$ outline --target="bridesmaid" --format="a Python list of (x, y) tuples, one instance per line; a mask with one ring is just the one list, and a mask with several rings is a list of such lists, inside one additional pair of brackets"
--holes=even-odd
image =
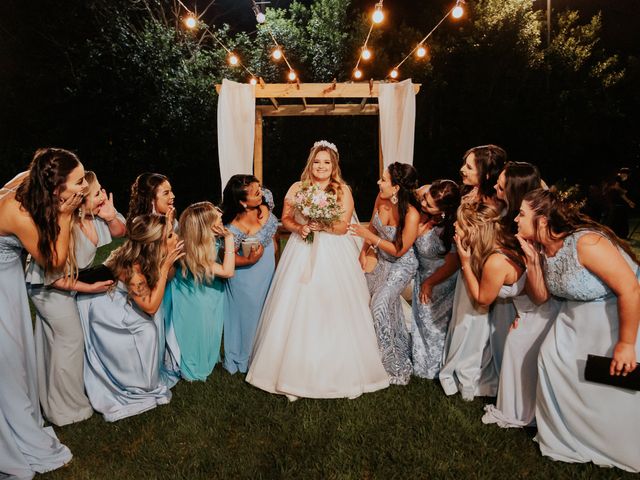
[[(462, 398), (467, 401), (472, 401), (475, 395), (494, 396), (497, 390), (497, 374), (493, 365), (489, 341), (491, 330), (488, 307), (480, 307), (472, 302), (461, 275), (457, 279), (452, 316), (446, 339), (443, 365), (439, 375), (440, 382), (447, 395), (452, 395), (460, 391)], [(472, 148), (465, 153), (463, 166), (460, 171), (467, 192), (462, 198), (462, 203), (498, 205), (494, 187), (498, 176), (506, 161), (506, 153), (501, 147), (494, 145), (487, 145)]]
[(33, 261), (28, 262), (26, 279), (29, 295), (36, 308), (35, 337), (40, 402), (45, 416), (51, 423), (60, 426), (84, 420), (92, 415), (93, 410), (84, 390), (83, 372), (84, 352), (84, 339), (75, 298), (75, 292), (98, 293), (106, 291), (112, 281), (87, 284), (76, 280), (78, 270), (90, 267), (98, 247), (111, 243), (112, 237), (122, 237), (125, 232), (124, 218), (115, 211), (112, 195), (108, 197), (92, 171), (86, 171), (85, 176), (88, 186), (84, 202), (74, 216), (74, 226), (72, 230), (72, 247), (64, 271), (51, 272), (45, 276), (43, 268)]
[(360, 264), (365, 270), (367, 250), (371, 247), (378, 250), (378, 262), (375, 268), (366, 275), (371, 297), (371, 309), (379, 347), (385, 369), (390, 376), (390, 384), (403, 385), (408, 384), (412, 370), (410, 337), (406, 325), (400, 296), (417, 271), (418, 263), (413, 247), (417, 236), (420, 219), (419, 207), (415, 194), (418, 182), (416, 169), (410, 165), (396, 162), (389, 165), (378, 182), (380, 192), (375, 202), (373, 215), (368, 228), (357, 224), (351, 224), (351, 232), (365, 240), (360, 253)]
[(640, 472), (640, 417), (638, 411), (640, 392), (586, 381), (584, 377), (585, 360), (588, 354), (612, 357), (610, 375), (625, 375), (636, 369), (640, 338), (638, 334), (640, 304), (640, 269), (633, 253), (611, 230), (592, 221), (564, 203), (552, 192), (539, 189), (526, 194), (517, 218), (519, 237), (526, 256), (529, 281), (533, 300), (543, 302), (551, 295), (565, 300), (540, 350), (538, 361), (539, 378), (536, 402), (537, 441), (543, 455), (565, 462), (591, 462), (603, 466), (615, 466), (627, 471)]
[(429, 187), (422, 187), (420, 194), (422, 209), (421, 221), (414, 247), (419, 265), (414, 281), (412, 305), (413, 315), (412, 348), (413, 374), (420, 377), (431, 379), (437, 378), (441, 365), (445, 338), (451, 316), (459, 261), (453, 242), (454, 224), (456, 216), (456, 211), (460, 203), (460, 193), (458, 185), (450, 180), (437, 180)]
[(154, 213), (169, 216), (174, 229), (177, 230), (177, 220), (175, 216), (174, 202), (175, 198), (170, 182), (166, 176), (158, 173), (145, 172), (139, 175), (131, 186), (131, 190), (127, 222), (129, 222), (139, 215)]
[[(268, 190), (261, 188), (258, 179), (252, 175), (233, 175), (224, 189), (222, 206), (223, 212), (222, 221), (234, 235), (236, 254), (235, 258), (236, 270), (235, 275), (226, 282), (225, 290), (226, 306), (224, 320), (224, 368), (232, 374), (238, 371), (246, 374), (261, 313), (275, 270), (275, 256), (274, 237), (279, 223), (272, 211), (274, 206), (272, 193)], [(250, 236), (259, 242), (256, 247), (252, 247), (248, 255), (244, 256), (241, 243)]]
[(138, 414), (171, 401), (171, 388), (176, 380), (161, 369), (162, 348), (164, 344), (164, 316), (161, 305), (166, 283), (173, 270), (173, 263), (182, 256), (182, 244), (164, 216), (152, 214), (139, 216), (130, 221), (128, 229), (128, 238), (122, 246), (112, 252), (105, 264), (111, 270), (118, 281), (112, 292), (79, 296), (77, 302), (85, 339), (86, 362), (84, 372), (85, 386), (93, 407), (104, 416), (106, 421), (115, 421)]
[(23, 247), (46, 271), (63, 268), (68, 256), (73, 212), (80, 206), (86, 187), (83, 167), (76, 155), (63, 149), (49, 148), (36, 151), (28, 172), (18, 175), (0, 190), (0, 380), (0, 473), (21, 478), (31, 478), (36, 474), (57, 469), (71, 460), (71, 452), (58, 441), (51, 427), (44, 428), (38, 398), (36, 363), (32, 327), (21, 259)]
[[(190, 381), (196, 380), (205, 381), (219, 360), (223, 326), (223, 320), (226, 316), (224, 306), (224, 287), (220, 278), (231, 278), (234, 274), (234, 253), (233, 234), (222, 227), (221, 212), (209, 202), (199, 202), (188, 207), (180, 216), (179, 227), (183, 238), (185, 254), (168, 288), (170, 294), (165, 296), (165, 310), (169, 321), (174, 326), (181, 355), (180, 370), (182, 377)], [(224, 237), (224, 259), (222, 264), (217, 262), (216, 234)]]

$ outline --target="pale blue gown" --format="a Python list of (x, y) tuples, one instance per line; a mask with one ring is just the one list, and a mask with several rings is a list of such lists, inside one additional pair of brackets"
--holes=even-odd
[[(396, 257), (378, 249), (378, 263), (372, 272), (366, 274), (367, 282), (371, 296), (371, 309), (383, 365), (390, 378), (390, 384), (405, 385), (409, 382), (413, 369), (411, 358), (411, 338), (405, 322), (401, 301), (401, 294), (415, 275), (418, 267), (418, 261), (413, 247), (400, 257)], [(382, 239), (393, 242), (396, 234), (396, 226), (384, 226), (376, 211), (372, 220), (374, 227)]]
[(180, 353), (180, 373), (183, 378), (190, 381), (198, 380), (203, 381), (210, 375), (219, 359), (225, 313), (224, 296), (224, 285), (222, 279), (216, 278), (209, 282), (197, 283), (190, 271), (183, 277), (182, 268), (178, 267), (175, 275), (168, 286), (164, 297), (163, 304), (166, 314), (167, 323), (172, 325), (175, 332)]
[[(412, 328), (412, 352), (413, 374), (419, 377), (430, 379), (437, 378), (442, 362), (445, 339), (452, 312), (456, 281), (458, 275), (457, 271), (432, 289), (431, 300), (425, 304), (420, 303), (419, 296), (422, 282), (429, 277), (445, 263), (445, 259), (442, 253), (445, 247), (439, 237), (442, 227), (434, 227), (416, 239), (414, 247), (419, 264), (415, 277), (412, 302), (413, 319)], [(455, 244), (449, 253), (455, 253)]]
[[(544, 268), (546, 285), (550, 293), (565, 300), (548, 335), (542, 345), (538, 360), (539, 379), (537, 393), (536, 418), (538, 433), (536, 437), (543, 455), (565, 462), (592, 462), (601, 466), (614, 466), (632, 472), (640, 472), (640, 392), (598, 383), (587, 382), (583, 377), (587, 354), (611, 356), (619, 335), (619, 324), (616, 295), (601, 280), (580, 264), (577, 249), (578, 238), (590, 231), (582, 230), (567, 236), (560, 250), (552, 257), (545, 257)], [(640, 269), (626, 254), (622, 253), (635, 274), (640, 279)], [(636, 341), (636, 356), (640, 351), (640, 334)]]
[(71, 460), (71, 452), (59, 442), (51, 427), (44, 428), (38, 398), (36, 361), (32, 327), (21, 259), (22, 246), (18, 238), (12, 235), (0, 236), (0, 477), (6, 475), (21, 478), (32, 478), (36, 472), (41, 473), (59, 468)]
[[(226, 313), (224, 317), (224, 368), (233, 374), (239, 371), (246, 374), (260, 317), (275, 270), (275, 255), (273, 238), (278, 228), (278, 220), (272, 212), (273, 206), (273, 198), (270, 190), (262, 189), (269, 208), (269, 218), (259, 231), (251, 236), (256, 237), (264, 248), (263, 256), (255, 264), (241, 267), (236, 267), (234, 276), (227, 280), (225, 288), (226, 308)], [(230, 224), (226, 226), (234, 235), (235, 248), (241, 247), (241, 243), (248, 235)], [(242, 247), (238, 252), (242, 256)]]
[(114, 291), (100, 294), (78, 295), (77, 302), (85, 340), (85, 360), (84, 377), (86, 391), (95, 410), (103, 414), (106, 421), (115, 421), (138, 414), (169, 402), (171, 398), (170, 388), (177, 382), (177, 373), (173, 368), (169, 350), (166, 346), (164, 311), (161, 307), (153, 316), (145, 313), (129, 298), (126, 286), (119, 281)]
[[(29, 295), (36, 309), (35, 338), (39, 394), (44, 415), (50, 422), (60, 426), (84, 420), (92, 415), (93, 410), (85, 393), (83, 377), (84, 349), (84, 339), (75, 298), (76, 292), (57, 289), (49, 285), (65, 275), (60, 271), (45, 274), (43, 268), (29, 259), (26, 270), (26, 281)], [(97, 236), (97, 244), (93, 243), (82, 231), (77, 224), (74, 228), (74, 245), (77, 267), (81, 270), (91, 266), (98, 248), (112, 242), (108, 223), (96, 216), (92, 221), (95, 227)], [(124, 223), (124, 217), (117, 212), (117, 218)]]

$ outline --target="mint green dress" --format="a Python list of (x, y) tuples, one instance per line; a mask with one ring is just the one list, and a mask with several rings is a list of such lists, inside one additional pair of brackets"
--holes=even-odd
[(183, 378), (190, 381), (199, 380), (204, 381), (210, 374), (220, 358), (220, 349), (223, 329), (224, 307), (224, 285), (222, 279), (216, 278), (210, 283), (197, 283), (190, 271), (183, 277), (182, 269), (177, 267), (176, 273), (165, 292), (164, 303), (167, 324), (173, 328), (175, 332), (180, 353), (180, 373)]

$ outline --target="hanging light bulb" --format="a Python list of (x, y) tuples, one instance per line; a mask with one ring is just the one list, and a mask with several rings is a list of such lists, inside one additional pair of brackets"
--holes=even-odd
[(256, 16), (256, 20), (259, 24), (263, 24), (265, 22), (266, 18), (265, 14), (261, 12), (258, 12)]
[(459, 1), (454, 8), (453, 7), (452, 14), (453, 18), (458, 19), (462, 17), (464, 13), (464, 10)]
[(282, 58), (283, 54), (283, 53), (280, 47), (277, 47), (273, 50), (272, 55), (273, 59), (275, 60), (279, 60)]
[(257, 85), (257, 79), (254, 77), (252, 77), (249, 81), (250, 84), (253, 85)]
[(230, 54), (228, 57), (228, 62), (231, 66), (235, 66), (239, 64), (239, 58), (234, 53), (230, 53)]
[(427, 50), (425, 46), (423, 45), (421, 45), (417, 48), (416, 53), (417, 57), (422, 58), (424, 58), (427, 54)]
[(361, 58), (364, 60), (368, 60), (372, 57), (372, 53), (370, 49), (366, 47), (363, 47), (361, 54)]
[(193, 15), (189, 15), (184, 19), (184, 23), (186, 27), (190, 29), (194, 29), (197, 25), (197, 20)]
[(361, 79), (363, 75), (362, 71), (360, 69), (356, 68), (353, 73), (355, 79)]
[(381, 5), (376, 5), (376, 7), (373, 13), (372, 18), (373, 22), (377, 24), (380, 24), (384, 19), (384, 13), (381, 8)]
[(291, 81), (297, 80), (296, 79), (297, 76), (295, 72), (296, 71), (290, 70), (288, 74), (288, 79)]
[(399, 73), (397, 69), (395, 68), (390, 72), (390, 76), (392, 79), (396, 79), (398, 77)]

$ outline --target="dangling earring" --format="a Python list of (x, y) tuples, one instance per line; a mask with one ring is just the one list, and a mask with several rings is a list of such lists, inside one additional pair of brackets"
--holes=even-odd
[(390, 199), (391, 203), (395, 205), (398, 203), (398, 198), (396, 193), (394, 192)]
[(247, 209), (247, 205), (244, 203), (240, 202), (241, 206), (245, 209)]
[(441, 213), (441, 218), (444, 219), (445, 219), (446, 216), (444, 212)]

